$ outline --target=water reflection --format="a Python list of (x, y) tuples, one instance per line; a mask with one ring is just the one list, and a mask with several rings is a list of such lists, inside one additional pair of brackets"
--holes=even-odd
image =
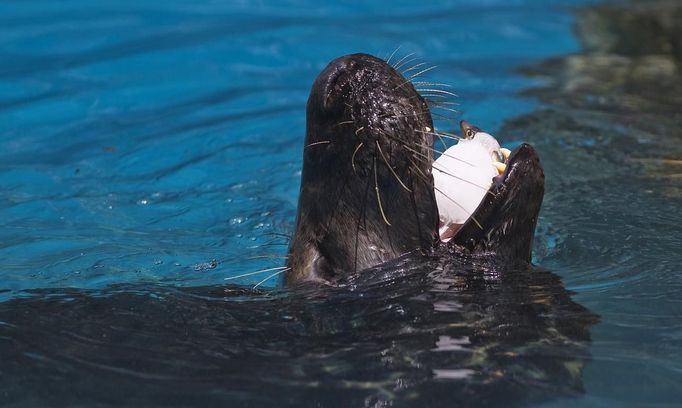
[(519, 405), (582, 393), (582, 368), (589, 355), (590, 328), (597, 317), (571, 300), (557, 275), (538, 269), (510, 269), (484, 260), (412, 259), (408, 257), (374, 270), (339, 288), (302, 285), (285, 291), (256, 292), (236, 287), (209, 287), (189, 289), (125, 286), (99, 291), (35, 291), (29, 297), (0, 303), (0, 353), (3, 362), (0, 398), (4, 404), (82, 404), (95, 403), (155, 406), (198, 404), (221, 405), (238, 403), (273, 406), (381, 406), (387, 402), (445, 407), (458, 403)]

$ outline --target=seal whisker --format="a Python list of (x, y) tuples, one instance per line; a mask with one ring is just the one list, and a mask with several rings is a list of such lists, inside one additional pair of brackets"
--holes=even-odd
[(426, 131), (419, 131), (418, 129), (414, 129), (419, 133), (422, 133), (434, 135), (437, 137), (445, 149), (449, 148), (448, 147), (447, 144), (443, 138), (439, 133), (432, 131), (429, 133), (424, 132)]
[(404, 77), (406, 73), (412, 71), (416, 69), (418, 69), (422, 66), (426, 65), (426, 62), (421, 62), (423, 63), (418, 63), (411, 67), (403, 71), (402, 72), (402, 73)]
[[(483, 229), (483, 228), (479, 222), (475, 219), (471, 213), (470, 213), (455, 200), (434, 185), (434, 190), (438, 191), (439, 192), (454, 203), (469, 215), (472, 220), (476, 223), (476, 225)], [(408, 157), (408, 159), (415, 169), (419, 170), (418, 171), (421, 175), (422, 179), (428, 182), (428, 178), (412, 160)]]
[[(438, 94), (420, 93), (407, 99), (423, 98), (427, 103), (434, 104), (443, 104), (460, 105), (457, 102), (449, 101), (450, 96), (448, 95)], [(428, 98), (437, 98), (440, 100), (432, 99)]]
[[(452, 201), (466, 212), (466, 208), (465, 210), (458, 202), (438, 188), (434, 185), (434, 189), (442, 194), (450, 200)], [(409, 157), (408, 159), (413, 166), (417, 169), (425, 181), (428, 181), (428, 177), (420, 170), (418, 165), (413, 162)], [(477, 223), (476, 224), (480, 226), (480, 224), (475, 219), (473, 220)], [(468, 215), (471, 216), (470, 212)]]
[(444, 137), (454, 140), (461, 140), (462, 138), (462, 137), (455, 135), (455, 134), (443, 131), (440, 131), (440, 134)]
[[(382, 134), (388, 138), (396, 141), (400, 143), (401, 147), (405, 148), (410, 151), (417, 152), (417, 151), (409, 147), (409, 143), (402, 139), (394, 135), (386, 133), (385, 131), (380, 131), (381, 135)], [(417, 143), (412, 143), (426, 149), (430, 149), (431, 148), (427, 146), (422, 143), (416, 142)]]
[(435, 152), (440, 154), (440, 155), (454, 159), (466, 164), (467, 164), (472, 167), (475, 167), (475, 165), (465, 160), (454, 156), (450, 154), (443, 151), (441, 151), (435, 148), (431, 148), (431, 150)]
[(440, 134), (436, 133), (436, 135), (441, 143), (444, 149), (447, 150), (448, 146), (444, 139)]
[[(447, 115), (435, 112), (433, 109), (431, 112), (432, 116), (436, 116), (445, 120), (449, 122), (456, 122), (456, 119), (451, 115)], [(438, 108), (438, 106), (434, 106), (434, 110), (436, 108)], [(460, 113), (456, 111), (455, 111), (455, 113)]]
[[(484, 190), (489, 194), (496, 196), (494, 193), (490, 192), (488, 188), (475, 183), (469, 180), (467, 180), (437, 167), (432, 167), (433, 170), (436, 170), (447, 175)], [(426, 160), (430, 159), (428, 155), (424, 154), (413, 149), (408, 146), (404, 145), (402, 147), (411, 152), (418, 155), (424, 157), (422, 158), (415, 157), (415, 159), (422, 163), (426, 163)], [(462, 159), (452, 156), (448, 155), (445, 157), (450, 157), (454, 159), (473, 166), (473, 164), (467, 162)], [(431, 148), (431, 150), (439, 153), (444, 154), (435, 149)]]
[[(409, 147), (410, 146), (403, 145), (403, 148), (415, 154), (417, 154), (423, 157), (425, 159), (421, 159), (419, 160), (423, 163), (430, 158), (429, 156), (423, 153), (417, 151)], [(467, 162), (463, 159), (455, 157), (447, 156), (445, 157), (450, 157), (456, 160), (460, 161), (473, 167), (473, 164)], [(439, 151), (433, 148), (430, 148), (430, 150), (440, 153)]]
[(431, 113), (427, 111), (422, 111), (424, 112), (416, 112), (412, 114), (406, 115), (396, 115), (392, 113), (387, 114), (382, 116), (379, 116), (379, 118), (393, 118), (398, 119), (402, 118), (419, 116), (432, 114)]
[(396, 179), (405, 190), (411, 193), (413, 191), (407, 187), (400, 178), (389, 163), (384, 154), (382, 150), (378, 141), (375, 141), (377, 147), (379, 151), (379, 152), (387, 166)]
[(333, 126), (338, 126), (346, 124), (351, 124), (355, 123), (354, 120), (350, 120), (348, 121), (344, 121), (340, 122)]
[(366, 220), (367, 198), (370, 190), (371, 178), (367, 176), (367, 180), (366, 184), (360, 212), (358, 216), (356, 227), (355, 236), (354, 258), (354, 262), (353, 273), (357, 272), (358, 257), (359, 239), (360, 226), (364, 221), (365, 231), (366, 229)]
[(232, 280), (248, 276), (256, 275), (262, 273), (277, 270), (281, 270), (289, 268), (285, 266), (281, 266), (283, 267), (277, 267), (269, 268), (257, 271), (251, 272), (246, 273), (234, 276), (224, 278), (225, 281), (230, 280)]
[(462, 209), (474, 222), (482, 231), (483, 229), (482, 225), (478, 222), (471, 212), (470, 212), (464, 207), (455, 200), (441, 190), (437, 187), (434, 186), (434, 189), (439, 192), (449, 200)]
[(431, 109), (442, 109), (446, 111), (456, 113), (454, 114), (459, 115), (461, 112), (453, 107), (449, 107), (452, 106), (456, 106), (460, 105), (457, 103), (453, 103), (444, 101), (428, 100), (427, 98), (427, 103)]
[(445, 121), (450, 122), (456, 122), (455, 118), (446, 115), (440, 114), (436, 112), (431, 112), (431, 116), (435, 116)]
[(403, 45), (399, 45), (390, 55), (386, 61), (387, 64), (390, 64), (390, 62), (393, 57), (396, 53), (398, 51), (399, 51), (402, 46)]
[[(406, 84), (411, 82), (412, 79), (417, 77), (422, 74), (430, 71), (436, 68), (438, 66), (431, 66), (420, 71), (415, 74), (412, 75), (405, 79), (405, 81), (400, 84), (393, 89), (394, 91), (402, 87)], [(427, 63), (420, 63), (402, 72), (403, 76), (405, 76), (409, 71), (417, 69), (422, 66), (426, 64)]]
[(438, 137), (440, 138), (444, 138), (456, 140), (461, 140), (461, 138), (457, 136), (454, 136), (450, 134), (440, 131), (424, 131), (416, 129), (415, 130), (416, 132), (433, 135)]
[(454, 93), (447, 91), (439, 89), (429, 88), (425, 89), (415, 89), (419, 92), (432, 92), (439, 93), (455, 97), (458, 97), (458, 95)]
[(416, 54), (413, 52), (408, 54), (403, 57), (398, 61), (396, 63), (393, 67), (397, 72), (400, 68), (401, 67), (407, 63), (408, 63), (415, 60), (413, 59), (411, 60), (406, 62), (404, 61)]
[(451, 177), (455, 178), (466, 183), (481, 189), (485, 191), (486, 193), (491, 195), (495, 198), (496, 194), (489, 191), (489, 188), (480, 185), (471, 181), (455, 175), (449, 172), (437, 167), (433, 167), (433, 170), (439, 171), (439, 172)]
[(456, 102), (450, 101), (441, 101), (431, 100), (427, 100), (427, 104), (428, 103), (438, 106), (439, 105), (459, 105), (461, 104)]
[(354, 151), (351, 160), (352, 168), (355, 174), (357, 174), (355, 166), (355, 157), (358, 152), (362, 147), (364, 143), (365, 142), (360, 142)]
[[(406, 65), (416, 61), (418, 61), (421, 59), (419, 58), (412, 58), (401, 65), (401, 67), (406, 66)], [(404, 77), (406, 71), (399, 71)], [(415, 65), (418, 65), (420, 64), (423, 65), (426, 63), (419, 63)], [(409, 68), (412, 69), (415, 67), (413, 66)]]
[(303, 148), (307, 148), (309, 147), (324, 144), (328, 144), (332, 142), (329, 140), (325, 140), (327, 141), (320, 141), (308, 144), (308, 145)]
[(415, 170), (417, 170), (424, 179), (424, 180), (428, 180), (428, 179), (427, 175), (423, 173), (423, 172), (415, 162), (409, 157), (407, 157), (408, 160), (411, 164)]
[[(485, 190), (489, 190), (486, 187), (482, 186), (468, 180), (462, 178), (439, 168), (433, 167), (433, 169), (460, 180)], [(415, 157), (415, 159), (423, 163), (424, 163), (431, 158), (427, 155), (417, 151), (408, 146), (404, 145), (402, 147), (416, 155), (423, 157), (421, 158)], [(473, 167), (474, 165), (460, 158), (452, 156), (448, 154), (441, 152), (434, 148), (429, 148), (433, 151), (439, 153), (456, 160), (460, 161)]]
[(435, 105), (434, 108), (440, 109), (455, 113), (457, 114), (461, 112), (458, 110), (442, 106)]
[(288, 257), (289, 256), (270, 255), (260, 255), (251, 257), (244, 258), (249, 260), (260, 259), (287, 259)]
[(421, 81), (412, 81), (413, 85), (418, 85), (437, 86), (442, 86), (450, 88), (452, 88), (452, 85), (444, 83), (437, 82)]
[(412, 114), (408, 115), (396, 115), (392, 113), (384, 115), (385, 116), (378, 116), (381, 118), (393, 118), (398, 119), (408, 117), (414, 117), (418, 116), (427, 115), (437, 116), (442, 119), (450, 122), (454, 121), (454, 119), (450, 117), (433, 112), (429, 112), (428, 110), (426, 111), (416, 112)]
[(292, 269), (289, 267), (285, 267), (285, 268), (272, 274), (268, 276), (264, 279), (257, 283), (252, 289), (256, 289), (256, 288), (270, 279), (279, 275), (280, 274), (288, 271)]
[(429, 67), (424, 69), (420, 71), (415, 74), (411, 75), (408, 79), (412, 79), (417, 77), (438, 67), (434, 65), (434, 66)]
[(448, 98), (448, 96), (435, 94), (430, 94), (424, 93), (426, 94), (420, 94), (419, 96), (423, 98), (428, 102), (437, 102), (437, 101), (430, 99), (427, 98), (439, 98), (443, 99)]
[[(414, 129), (415, 132), (438, 137), (441, 142), (446, 149), (447, 149), (447, 145), (439, 133), (431, 130), (432, 129), (427, 127), (428, 130), (424, 130)], [(433, 148), (431, 148), (427, 146), (427, 148), (431, 149)], [(403, 142), (404, 143), (405, 142), (401, 140), (401, 142)]]
[(377, 170), (376, 161), (376, 155), (373, 160), (374, 174), (375, 187), (375, 191), (377, 199), (378, 206), (383, 219), (385, 223), (389, 226), (391, 226), (391, 224), (388, 220), (384, 212), (380, 196), (380, 192), (378, 182)]

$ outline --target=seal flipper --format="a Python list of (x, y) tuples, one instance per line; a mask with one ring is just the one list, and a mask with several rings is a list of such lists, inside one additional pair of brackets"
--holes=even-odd
[(449, 249), (460, 253), (464, 249), (471, 252), (499, 256), (506, 260), (530, 262), (535, 228), (544, 193), (544, 175), (538, 155), (530, 144), (523, 144), (511, 152), (505, 173), (494, 178), (492, 186), (472, 216), (447, 244)]

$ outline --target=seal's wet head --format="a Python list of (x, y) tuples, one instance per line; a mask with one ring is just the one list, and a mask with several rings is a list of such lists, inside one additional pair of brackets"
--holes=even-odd
[[(433, 158), (433, 124), (427, 104), (410, 82), (384, 61), (365, 54), (354, 54), (332, 61), (316, 79), (308, 99), (306, 134), (300, 195), (295, 233), (289, 247), (287, 282), (306, 280), (333, 282), (349, 274), (374, 266), (415, 250), (430, 250), (439, 244), (439, 219), (432, 172)], [(525, 143), (510, 153), (506, 165), (497, 163), (502, 174), (487, 176), (486, 184), (491, 186), (479, 205), (447, 244), (447, 249), (458, 254), (475, 254), (492, 255), (512, 260), (529, 261), (533, 235), (544, 191), (544, 176), (535, 150)], [(447, 199), (456, 202), (465, 198), (466, 192), (455, 187)], [(452, 174), (462, 181), (465, 176)]]
[(307, 123), (300, 196), (295, 233), (290, 246), (288, 265), (291, 269), (287, 276), (289, 282), (303, 279), (333, 281), (345, 274), (368, 268), (414, 250), (431, 248), (437, 241), (438, 219), (431, 172), (432, 158), (432, 120), (427, 104), (409, 81), (384, 61), (365, 54), (354, 54), (334, 60), (323, 70), (314, 83), (307, 105)]

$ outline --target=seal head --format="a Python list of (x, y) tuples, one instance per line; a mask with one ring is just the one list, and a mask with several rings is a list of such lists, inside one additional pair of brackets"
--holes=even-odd
[[(530, 262), (532, 240), (544, 191), (544, 177), (537, 153), (525, 143), (510, 153), (504, 173), (494, 177), (490, 189), (472, 215), (445, 245), (439, 241), (439, 218), (432, 173), (433, 156), (432, 119), (426, 102), (407, 79), (382, 60), (366, 54), (353, 54), (333, 60), (315, 80), (307, 103), (307, 120), (301, 185), (295, 231), (289, 246), (287, 283), (308, 280), (331, 283), (413, 251), (443, 250), (451, 255), (469, 255), (501, 258), (506, 261)], [(462, 122), (463, 136), (474, 135), (481, 130)], [(456, 190), (450, 199), (458, 200)]]
[(295, 232), (289, 249), (287, 282), (302, 280), (317, 280), (332, 282), (348, 273), (362, 270), (415, 250), (431, 249), (438, 241), (438, 217), (431, 171), (432, 159), (432, 118), (426, 102), (414, 88), (411, 82), (382, 60), (366, 54), (353, 54), (333, 60), (315, 79), (307, 104), (307, 120), (301, 186)]

